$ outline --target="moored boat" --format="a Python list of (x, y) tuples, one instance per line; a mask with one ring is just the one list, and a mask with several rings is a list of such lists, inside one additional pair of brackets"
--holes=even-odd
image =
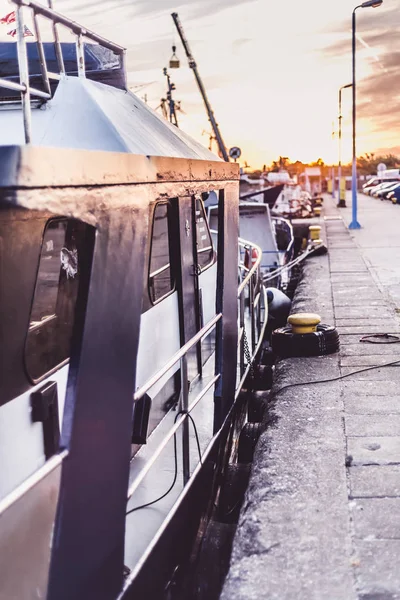
[[(123, 49), (31, 0), (13, 0), (17, 19), (19, 84), (11, 74), (0, 80), (0, 87), (15, 94), (3, 98), (0, 122), (13, 125), (0, 134), (0, 458), (0, 598), (97, 599), (160, 597), (192, 546), (198, 530), (217, 498), (224, 469), (237, 461), (239, 434), (247, 419), (246, 398), (241, 392), (260, 356), (268, 317), (268, 295), (259, 275), (263, 252), (256, 243), (239, 239), (238, 194), (238, 166), (225, 163), (158, 116), (126, 89)], [(40, 82), (29, 77), (23, 13), (27, 9), (57, 26), (61, 23), (77, 36), (76, 75), (65, 73), (64, 48), (55, 41), (59, 73), (49, 72), (41, 39), (37, 35), (37, 54), (41, 59)], [(84, 38), (118, 56), (118, 85), (86, 77)], [(213, 241), (202, 200), (211, 189), (217, 195), (219, 219)], [(245, 251), (251, 246), (251, 264), (245, 264)]]

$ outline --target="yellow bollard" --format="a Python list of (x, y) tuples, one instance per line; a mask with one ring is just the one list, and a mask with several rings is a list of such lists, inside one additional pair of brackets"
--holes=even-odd
[(313, 225), (309, 226), (310, 239), (313, 241), (314, 241), (320, 238), (321, 226), (317, 225)]
[(317, 331), (317, 325), (321, 322), (321, 318), (318, 314), (312, 313), (296, 313), (288, 317), (288, 322), (291, 326), (294, 334), (304, 334), (313, 333)]
[(340, 181), (339, 196), (339, 202), (338, 206), (341, 207), (346, 207), (346, 178), (342, 177)]
[(309, 238), (311, 242), (311, 244), (315, 246), (316, 245), (323, 244), (323, 240), (320, 238), (321, 228), (320, 226), (316, 225), (312, 225), (310, 226), (309, 227)]
[(322, 207), (317, 206), (314, 208), (314, 212), (315, 216), (321, 216)]

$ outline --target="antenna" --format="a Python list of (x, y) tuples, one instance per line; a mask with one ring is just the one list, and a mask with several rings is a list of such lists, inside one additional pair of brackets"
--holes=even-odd
[[(180, 103), (175, 101), (173, 97), (173, 93), (176, 89), (175, 84), (171, 82), (170, 76), (166, 67), (165, 69), (164, 67), (163, 72), (167, 79), (167, 91), (166, 98), (162, 98), (160, 106), (162, 110), (164, 117), (177, 127), (179, 127), (178, 123), (177, 112), (179, 110), (181, 110)], [(171, 58), (170, 65), (171, 65), (172, 60)], [(173, 45), (173, 49), (175, 48)]]

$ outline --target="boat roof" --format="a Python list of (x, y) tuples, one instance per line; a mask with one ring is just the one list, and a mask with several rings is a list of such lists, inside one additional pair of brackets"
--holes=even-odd
[[(32, 145), (39, 146), (120, 152), (152, 156), (164, 156), (219, 161), (218, 157), (182, 131), (161, 117), (146, 104), (130, 92), (84, 78), (66, 76), (61, 79), (54, 96), (40, 108), (32, 108)], [(0, 111), (0, 146), (17, 145), (24, 144), (23, 120), (21, 110), (9, 108)]]

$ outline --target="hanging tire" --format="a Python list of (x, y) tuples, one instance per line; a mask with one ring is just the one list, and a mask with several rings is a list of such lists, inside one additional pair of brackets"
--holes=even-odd
[(248, 402), (247, 412), (247, 416), (248, 422), (255, 423), (262, 423), (267, 410), (271, 395), (270, 391), (253, 391), (250, 396)]
[(269, 366), (273, 366), (275, 362), (275, 355), (274, 355), (270, 346), (265, 347), (267, 348), (263, 348), (261, 355), (260, 362), (261, 365)]
[(238, 463), (250, 463), (253, 461), (254, 453), (257, 443), (261, 433), (262, 427), (262, 423), (251, 423), (249, 422), (244, 425), (239, 437), (238, 454)]
[(273, 371), (272, 366), (270, 366), (259, 364), (255, 370), (255, 373), (253, 381), (253, 390), (258, 391), (263, 391), (270, 390), (272, 386), (273, 376)]
[(245, 493), (249, 482), (251, 465), (247, 463), (241, 464), (237, 463), (228, 465), (220, 491), (218, 505), (218, 519), (220, 522), (233, 524), (238, 522), (239, 515)]
[[(179, 598), (196, 598), (196, 600), (217, 600), (220, 596), (224, 580), (228, 572), (233, 540), (236, 529), (236, 524), (229, 524), (211, 520), (208, 524), (202, 540), (200, 552), (197, 558), (195, 571), (191, 575), (183, 594), (178, 594)], [(177, 595), (172, 595), (174, 599)]]
[(271, 344), (274, 353), (281, 357), (301, 357), (325, 355), (334, 353), (339, 350), (339, 335), (335, 327), (323, 324), (319, 324), (316, 331), (312, 333), (302, 334), (294, 334), (290, 325), (276, 330), (272, 333)]

